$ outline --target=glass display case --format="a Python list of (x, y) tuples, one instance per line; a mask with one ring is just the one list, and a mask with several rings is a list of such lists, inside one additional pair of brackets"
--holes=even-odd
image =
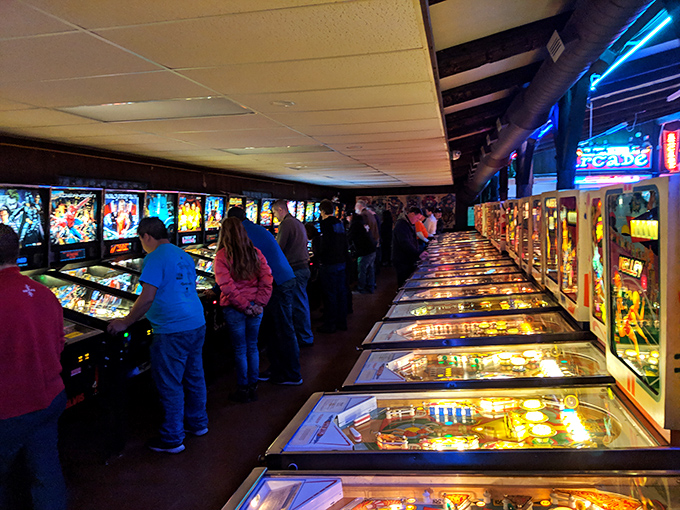
[(423, 301), (437, 299), (445, 299), (452, 300), (473, 298), (483, 296), (497, 296), (515, 294), (533, 294), (543, 292), (535, 284), (528, 282), (521, 282), (501, 284), (492, 284), (473, 287), (443, 288), (413, 289), (401, 289), (394, 300), (395, 303), (416, 301)]
[(101, 265), (71, 268), (67, 267), (60, 270), (61, 273), (77, 279), (93, 282), (100, 285), (132, 294), (137, 295), (141, 294), (142, 286), (139, 280), (139, 274), (129, 272)]
[(229, 500), (222, 510), (469, 510), (527, 510), (542, 508), (546, 510), (584, 509), (601, 510), (677, 510), (680, 506), (680, 474), (673, 472), (654, 472), (641, 474), (632, 472), (567, 474), (557, 473), (524, 473), (520, 475), (506, 472), (481, 473), (429, 472), (417, 474), (410, 471), (364, 472), (337, 472), (324, 470), (303, 472), (269, 471), (265, 468), (256, 468)]
[(110, 294), (46, 274), (32, 275), (32, 279), (48, 287), (56, 296), (63, 308), (87, 316), (104, 321), (122, 318), (126, 316), (133, 305), (133, 301)]
[(451, 389), (456, 388), (552, 386), (614, 383), (613, 378), (607, 373), (605, 355), (590, 342), (566, 342), (547, 344), (526, 344), (511, 346), (455, 347), (426, 349), (363, 351), (343, 384), (343, 389), (356, 390), (399, 389)]
[(542, 256), (543, 254), (542, 221), (543, 217), (542, 212), (542, 204), (540, 196), (531, 198), (531, 274), (539, 284), (543, 284), (543, 277), (542, 268), (543, 260)]
[(427, 319), (381, 322), (376, 323), (362, 344), (364, 348), (432, 347), (460, 345), (490, 345), (494, 343), (511, 344), (524, 343), (528, 341), (539, 342), (550, 342), (566, 340), (591, 339), (591, 334), (578, 328), (568, 316), (555, 312), (542, 312), (540, 313), (518, 313), (510, 315), (489, 315), (473, 318)]
[(470, 298), (454, 300), (443, 299), (415, 302), (396, 303), (392, 305), (383, 320), (399, 320), (415, 318), (473, 317), (493, 313), (497, 315), (515, 313), (519, 311), (558, 311), (562, 308), (549, 294), (515, 294), (502, 296)]
[(264, 455), (267, 466), (274, 469), (287, 468), (293, 464), (300, 469), (389, 469), (400, 466), (413, 470), (438, 468), (447, 469), (550, 471), (577, 471), (622, 469), (677, 469), (677, 449), (669, 448), (663, 440), (646, 430), (647, 423), (629, 411), (614, 385), (594, 386), (438, 390), (434, 391), (314, 393)]
[(670, 177), (650, 179), (631, 186), (606, 188), (604, 217), (608, 219), (606, 227), (607, 284), (609, 319), (607, 362), (611, 372), (630, 395), (663, 429), (680, 430), (680, 409), (678, 392), (680, 388), (680, 331), (677, 320), (680, 315), (680, 279), (677, 272), (680, 262), (680, 176), (675, 175)]
[(545, 244), (544, 269), (544, 281), (546, 285), (552, 292), (557, 293), (558, 269), (558, 214), (557, 199), (555, 193), (548, 197), (545, 193), (541, 196), (545, 195), (543, 203), (544, 218), (543, 225)]
[(526, 278), (520, 273), (514, 273), (510, 274), (504, 274), (484, 276), (456, 277), (433, 279), (408, 279), (404, 285), (405, 288), (451, 287), (466, 286), (470, 286), (497, 283), (518, 282), (526, 281)]
[(482, 268), (473, 269), (469, 268), (444, 270), (440, 268), (438, 269), (431, 267), (427, 269), (418, 269), (412, 274), (411, 279), (431, 279), (454, 278), (471, 276), (492, 275), (520, 273), (520, 269), (514, 264), (511, 266), (506, 266)]

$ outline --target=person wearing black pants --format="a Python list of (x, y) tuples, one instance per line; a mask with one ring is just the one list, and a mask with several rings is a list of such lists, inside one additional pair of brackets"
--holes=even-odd
[(328, 200), (323, 200), (319, 207), (322, 220), (320, 224), (321, 234), (318, 240), (318, 248), (313, 248), (315, 255), (319, 261), (319, 276), (321, 284), (324, 308), (323, 317), (323, 325), (316, 329), (322, 333), (334, 333), (338, 330), (347, 330), (347, 301), (345, 276), (347, 251), (348, 251), (345, 229), (340, 220), (333, 216), (333, 203)]
[(395, 269), (397, 277), (397, 283), (400, 288), (414, 271), (420, 256), (420, 252), (414, 225), (417, 221), (422, 220), (423, 216), (419, 207), (411, 207), (406, 213), (402, 213), (395, 223), (392, 238), (392, 263)]

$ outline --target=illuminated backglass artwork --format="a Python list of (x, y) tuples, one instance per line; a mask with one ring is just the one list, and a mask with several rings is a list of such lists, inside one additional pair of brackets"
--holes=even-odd
[(532, 252), (532, 264), (533, 268), (540, 271), (542, 254), (541, 237), (542, 214), (541, 201), (540, 199), (532, 199), (532, 230), (531, 234)]
[[(609, 259), (609, 303), (612, 316), (610, 321), (611, 343), (610, 348), (644, 383), (654, 393), (661, 391), (658, 366), (660, 355), (660, 307), (659, 213), (658, 190), (653, 187), (643, 191), (608, 193), (606, 198), (609, 223), (608, 255)], [(669, 220), (677, 222), (677, 217)]]
[(200, 231), (203, 227), (203, 206), (202, 197), (198, 195), (180, 193), (179, 195), (178, 232), (183, 233)]
[(561, 231), (560, 248), (561, 252), (560, 263), (560, 290), (572, 301), (576, 302), (578, 290), (578, 259), (577, 255), (578, 233), (578, 222), (577, 199), (575, 196), (559, 197), (559, 216), (561, 224)]
[(592, 282), (593, 316), (599, 320), (602, 324), (606, 324), (607, 311), (605, 291), (604, 258), (604, 227), (602, 211), (602, 201), (600, 197), (596, 197), (591, 200), (590, 208), (592, 256)]
[(169, 193), (157, 193), (149, 192), (146, 196), (144, 217), (158, 217), (164, 224), (170, 234), (174, 233), (175, 227), (175, 214), (174, 195)]
[(92, 191), (64, 190), (53, 189), (50, 198), (50, 233), (52, 245), (62, 245), (83, 243), (97, 241), (98, 211), (98, 201), (97, 192)]
[(558, 241), (557, 237), (558, 227), (558, 211), (556, 198), (547, 198), (545, 202), (545, 216), (546, 224), (544, 228), (547, 233), (546, 240), (546, 275), (557, 283), (558, 275)]
[(15, 188), (0, 188), (0, 224), (9, 225), (19, 236), (20, 245), (24, 247), (39, 246), (43, 245), (45, 239), (44, 224), (44, 205), (38, 190)]
[(136, 237), (140, 218), (140, 198), (138, 194), (121, 192), (111, 192), (107, 191), (104, 196), (103, 225), (103, 234), (104, 240), (115, 240), (128, 239)]

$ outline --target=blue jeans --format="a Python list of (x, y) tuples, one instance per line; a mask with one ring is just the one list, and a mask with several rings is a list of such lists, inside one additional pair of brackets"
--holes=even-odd
[(328, 330), (345, 329), (347, 326), (347, 302), (345, 272), (345, 263), (337, 264), (324, 264), (320, 266), (319, 273), (323, 296), (323, 326)]
[(32, 507), (37, 510), (66, 510), (66, 489), (58, 454), (58, 420), (66, 405), (66, 393), (62, 391), (47, 408), (0, 421), (0, 508), (9, 508), (8, 479), (9, 471), (19, 454), (23, 453), (28, 472), (32, 475), (31, 485)]
[(262, 318), (262, 314), (255, 316), (248, 316), (232, 307), (224, 307), (222, 310), (227, 325), (234, 350), (235, 355), (237, 384), (240, 386), (252, 385), (258, 383), (259, 367), (258, 334)]
[(357, 290), (365, 292), (373, 292), (375, 288), (375, 269), (376, 251), (367, 255), (361, 256), (358, 257), (358, 283)]
[(174, 333), (161, 334), (155, 333), (151, 347), (151, 357), (152, 375), (158, 391), (165, 416), (160, 429), (160, 436), (163, 441), (172, 445), (181, 444), (185, 436), (184, 429), (199, 430), (207, 427), (208, 423), (206, 408), (206, 388), (202, 357), (202, 350), (205, 338), (206, 327), (204, 325), (196, 329)]
[(301, 344), (313, 344), (313, 335), (311, 329), (310, 310), (307, 292), (307, 286), (311, 273), (308, 266), (303, 268), (294, 270), (294, 274), (296, 279), (296, 284), (292, 294), (292, 306), (293, 322), (297, 341)]
[(293, 292), (296, 285), (295, 277), (279, 285), (274, 284), (271, 298), (265, 309), (265, 320), (269, 322), (272, 334), (268, 335), (266, 343), (267, 355), (271, 365), (272, 380), (297, 381), (301, 379), (299, 356), (299, 345), (296, 338), (293, 322)]

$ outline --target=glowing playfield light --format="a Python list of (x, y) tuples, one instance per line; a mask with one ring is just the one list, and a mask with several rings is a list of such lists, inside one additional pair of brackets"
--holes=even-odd
[(661, 23), (642, 39), (632, 48), (622, 56), (615, 61), (604, 73), (592, 81), (590, 88), (591, 91), (595, 89), (598, 83), (600, 82), (615, 69), (628, 59), (638, 50), (643, 46), (662, 29), (672, 21), (672, 17), (668, 15)]

